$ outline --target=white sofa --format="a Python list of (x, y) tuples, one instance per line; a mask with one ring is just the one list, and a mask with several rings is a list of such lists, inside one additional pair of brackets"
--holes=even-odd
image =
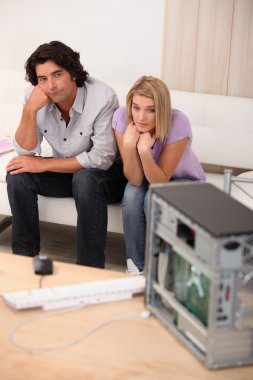
[[(245, 168), (253, 171), (253, 99), (230, 97), (175, 91), (171, 91), (173, 107), (184, 111), (191, 120), (193, 132), (193, 149), (202, 163), (220, 165), (227, 167)], [(12, 71), (0, 71), (0, 136), (13, 136), (20, 119), (25, 88), (27, 84), (24, 79), (24, 73)], [(40, 220), (48, 222), (70, 225), (76, 225), (76, 212), (73, 198), (50, 198), (39, 196), (39, 204)], [(6, 164), (15, 153), (14, 152), (0, 156), (0, 214), (11, 215), (6, 189), (5, 170)], [(108, 231), (122, 233), (121, 204), (108, 206)], [(223, 189), (224, 179), (222, 174), (207, 173), (207, 181)], [(125, 98), (128, 88), (119, 85), (111, 84), (117, 93), (121, 104), (125, 104)]]

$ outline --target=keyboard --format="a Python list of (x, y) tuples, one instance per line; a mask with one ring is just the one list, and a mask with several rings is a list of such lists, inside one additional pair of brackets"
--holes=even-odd
[(133, 277), (130, 277), (96, 281), (74, 284), (51, 287), (52, 288), (38, 288), (26, 291), (7, 292), (2, 295), (5, 302), (12, 308), (18, 310), (37, 308), (41, 308), (44, 310), (51, 310), (65, 308), (75, 307), (114, 301), (129, 299), (135, 294), (144, 292), (145, 286), (145, 278), (142, 276), (137, 276)]

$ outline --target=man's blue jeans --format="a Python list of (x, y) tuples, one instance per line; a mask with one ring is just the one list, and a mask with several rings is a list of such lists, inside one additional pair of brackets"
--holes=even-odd
[(121, 201), (124, 191), (126, 181), (123, 175), (121, 165), (114, 165), (107, 171), (96, 169), (84, 169), (72, 174), (68, 174), (47, 172), (34, 174), (32, 173), (25, 173), (14, 175), (7, 174), (7, 187), (9, 200), (13, 217), (12, 232), (12, 247), (13, 253), (30, 256), (38, 254), (40, 250), (40, 238), (38, 204), (38, 194), (50, 197), (73, 197), (75, 201), (77, 212), (77, 253), (76, 262), (77, 264), (103, 268), (105, 263), (105, 249), (107, 229), (107, 203), (113, 203)]

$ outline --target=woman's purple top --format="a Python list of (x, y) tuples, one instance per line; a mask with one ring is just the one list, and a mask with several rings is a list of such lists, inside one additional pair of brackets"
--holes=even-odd
[[(165, 145), (170, 144), (183, 139), (187, 137), (189, 138), (187, 146), (180, 161), (177, 166), (172, 176), (172, 179), (185, 178), (200, 180), (205, 180), (205, 175), (202, 167), (199, 161), (194, 153), (191, 148), (192, 142), (192, 135), (190, 122), (188, 118), (180, 111), (172, 108), (172, 123), (171, 128), (167, 136), (164, 141), (157, 140), (151, 150), (151, 154), (156, 162), (157, 163)], [(125, 131), (127, 126), (126, 121), (126, 107), (124, 106), (116, 110), (113, 116), (113, 121), (112, 125), (114, 129), (123, 135)]]

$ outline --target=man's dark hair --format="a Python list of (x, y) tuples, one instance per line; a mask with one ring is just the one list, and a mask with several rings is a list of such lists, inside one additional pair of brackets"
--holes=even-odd
[(82, 65), (80, 62), (80, 54), (74, 51), (69, 47), (61, 42), (57, 41), (51, 41), (51, 42), (40, 45), (31, 55), (28, 59), (25, 64), (26, 75), (25, 79), (35, 86), (38, 82), (35, 67), (38, 64), (42, 64), (49, 60), (53, 61), (55, 63), (63, 68), (68, 71), (75, 80), (78, 87), (82, 87), (88, 76), (88, 72), (84, 70)]

